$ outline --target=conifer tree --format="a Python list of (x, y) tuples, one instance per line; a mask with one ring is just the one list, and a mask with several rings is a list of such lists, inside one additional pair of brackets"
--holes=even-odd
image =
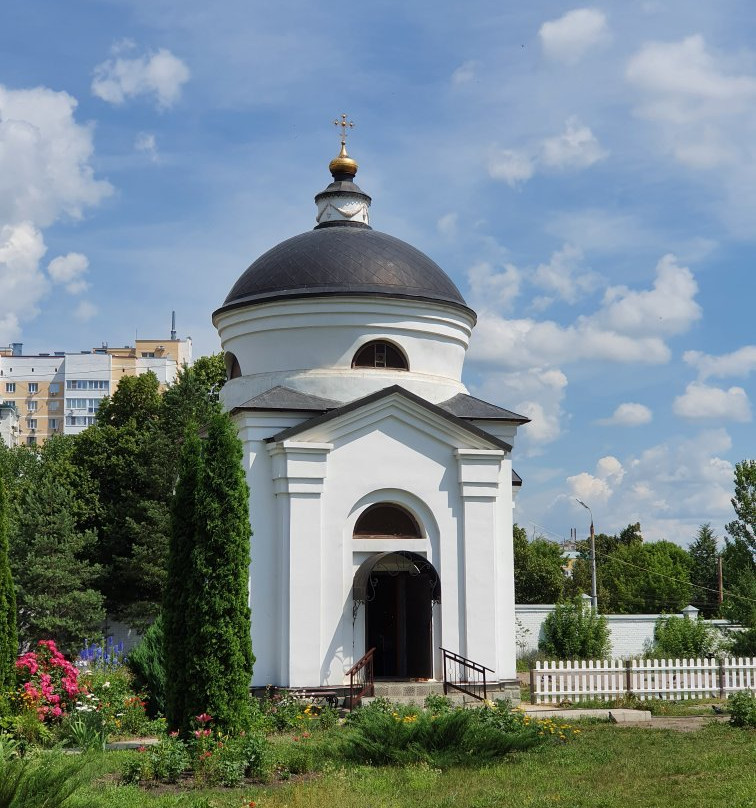
[(8, 503), (4, 480), (0, 474), (0, 691), (11, 689), (15, 683), (15, 662), (18, 651), (18, 644), (16, 620), (16, 602), (14, 586), (10, 568), (9, 557), (8, 532)]
[(193, 555), (196, 542), (197, 520), (196, 498), (201, 472), (201, 444), (196, 425), (191, 421), (186, 430), (179, 463), (179, 475), (171, 507), (171, 530), (167, 568), (167, 578), (163, 604), (164, 652), (166, 679), (166, 716), (169, 726), (175, 729), (181, 726), (186, 711), (184, 707), (187, 689), (188, 611), (194, 579), (192, 572)]
[(249, 716), (249, 688), (254, 660), (251, 645), (248, 599), (248, 573), (250, 552), (249, 493), (242, 465), (242, 448), (231, 419), (225, 414), (216, 412), (210, 419), (202, 451), (202, 466), (197, 495), (197, 532), (186, 604), (187, 626), (186, 697), (182, 730), (187, 733), (193, 716), (205, 712), (211, 715), (216, 727), (225, 731), (236, 731), (247, 724)]
[(718, 554), (716, 537), (709, 522), (700, 526), (695, 539), (688, 549), (688, 553), (691, 559), (691, 565), (690, 578), (693, 585), (693, 602), (700, 610), (704, 618), (711, 618), (719, 612), (718, 595), (718, 583), (717, 560)]

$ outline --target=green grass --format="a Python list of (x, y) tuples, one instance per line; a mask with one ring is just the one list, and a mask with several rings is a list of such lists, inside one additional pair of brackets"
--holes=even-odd
[[(756, 732), (713, 724), (691, 733), (585, 724), (577, 739), (567, 744), (516, 754), (500, 763), (484, 768), (453, 768), (443, 772), (426, 766), (401, 768), (337, 767), (332, 764), (318, 777), (271, 786), (250, 786), (241, 789), (198, 791), (183, 795), (160, 793), (110, 785), (94, 785), (93, 792), (102, 808), (237, 808), (253, 799), (261, 808), (330, 808), (341, 805), (365, 808), (516, 808), (543, 808), (561, 805), (585, 808), (721, 808), (756, 808)], [(105, 754), (102, 771), (118, 769), (119, 753)], [(210, 802), (197, 802), (202, 796)]]

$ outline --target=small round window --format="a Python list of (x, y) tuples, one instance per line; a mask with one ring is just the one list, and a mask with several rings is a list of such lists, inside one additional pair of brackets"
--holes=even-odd
[(374, 341), (363, 345), (354, 356), (352, 363), (352, 368), (385, 368), (405, 370), (409, 370), (407, 359), (403, 352), (396, 346), (390, 343), (382, 341)]
[(225, 361), (227, 377), (228, 380), (240, 377), (242, 374), (241, 368), (237, 358), (233, 353), (226, 352), (225, 357)]

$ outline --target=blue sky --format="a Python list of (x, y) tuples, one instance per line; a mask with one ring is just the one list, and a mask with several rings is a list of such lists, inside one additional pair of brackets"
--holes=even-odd
[(394, 2), (342, 5), (285, 0), (270, 4), (244, 0), (5, 0), (0, 8), (0, 344), (21, 340), (27, 352), (80, 349), (167, 334), (175, 308), (180, 336), (192, 335), (196, 356), (219, 348), (209, 317), (238, 276), (263, 250), (314, 225), (313, 195), (328, 183), (327, 163), (339, 148), (332, 120), (344, 111), (357, 123), (348, 145), (361, 165), (357, 182), (373, 197), (372, 224), (423, 249), (449, 273), (480, 316), (465, 371), (471, 392), (533, 418), (516, 447), (515, 466), (526, 480), (515, 511), (518, 523), (556, 538), (587, 530), (587, 514), (573, 501), (577, 495), (592, 506), (598, 530), (610, 532), (640, 520), (645, 537), (688, 543), (699, 524), (709, 520), (720, 535), (730, 518), (733, 463), (754, 453), (752, 402), (756, 372), (753, 263), (756, 209), (756, 16), (749, 0), (575, 3), (470, 0), (466, 3)]

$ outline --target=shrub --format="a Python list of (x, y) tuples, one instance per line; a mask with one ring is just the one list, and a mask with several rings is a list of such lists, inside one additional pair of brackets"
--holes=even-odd
[(187, 746), (177, 737), (171, 735), (160, 739), (158, 743), (148, 749), (146, 753), (149, 769), (154, 779), (168, 783), (178, 782), (181, 774), (189, 768), (191, 760)]
[(403, 765), (423, 763), (442, 769), (455, 765), (483, 765), (512, 751), (530, 748), (544, 741), (547, 735), (542, 725), (521, 714), (513, 712), (506, 703), (475, 709), (458, 708), (439, 712), (397, 707), (391, 712), (386, 712), (381, 704), (377, 710), (371, 705), (358, 711), (351, 724), (353, 728), (347, 740), (346, 754), (357, 762), (375, 765)]
[(730, 712), (730, 723), (734, 726), (756, 728), (756, 695), (750, 691), (740, 691), (729, 696), (728, 701)]
[(81, 696), (76, 706), (77, 712), (97, 713), (101, 716), (106, 734), (110, 736), (144, 736), (151, 728), (145, 709), (145, 699), (141, 693), (135, 692), (132, 674), (125, 666), (113, 666), (107, 667), (98, 667), (81, 675), (80, 682), (88, 692)]
[(16, 662), (17, 683), (20, 687), (22, 701), (27, 708), (35, 710), (40, 721), (57, 721), (74, 706), (81, 691), (78, 681), (78, 669), (60, 653), (53, 640), (40, 640), (37, 645), (37, 651), (30, 651), (20, 656)]
[(689, 619), (685, 617), (673, 616), (659, 618), (656, 622), (654, 630), (654, 642), (653, 651), (655, 655), (668, 658), (692, 658), (713, 656), (723, 649), (723, 639), (720, 633), (700, 619)]
[(543, 624), (544, 639), (539, 642), (539, 649), (556, 658), (563, 659), (582, 659), (603, 658), (610, 653), (609, 629), (605, 617), (596, 613), (590, 606), (584, 604), (579, 597), (569, 602), (556, 605), (554, 611), (547, 616)]
[(158, 617), (146, 631), (140, 643), (130, 651), (127, 663), (133, 674), (136, 687), (147, 694), (147, 712), (151, 718), (155, 718), (158, 714), (165, 715), (166, 705), (166, 680), (164, 656), (164, 636), (162, 615)]
[(47, 808), (61, 808), (72, 805), (70, 799), (75, 794), (77, 808), (94, 808), (98, 804), (93, 797), (83, 798), (79, 792), (89, 782), (88, 759), (72, 760), (70, 756), (50, 752), (31, 758), (0, 758), (0, 808), (29, 808), (36, 806)]
[(744, 657), (752, 657), (756, 656), (756, 625), (744, 630), (733, 633), (730, 648), (730, 652), (733, 656)]

